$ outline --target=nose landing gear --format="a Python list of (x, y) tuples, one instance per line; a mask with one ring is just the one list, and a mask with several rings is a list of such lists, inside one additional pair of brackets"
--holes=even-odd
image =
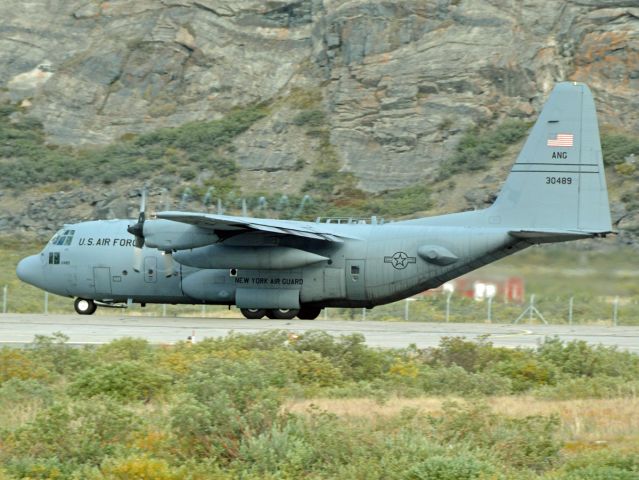
[(91, 299), (76, 298), (74, 302), (74, 308), (77, 313), (81, 315), (91, 315), (95, 313), (97, 306), (93, 300)]

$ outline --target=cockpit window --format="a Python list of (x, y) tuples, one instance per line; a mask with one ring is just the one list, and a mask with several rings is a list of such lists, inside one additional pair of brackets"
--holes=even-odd
[(66, 246), (71, 245), (75, 231), (76, 230), (61, 230), (56, 233), (50, 242), (51, 245)]

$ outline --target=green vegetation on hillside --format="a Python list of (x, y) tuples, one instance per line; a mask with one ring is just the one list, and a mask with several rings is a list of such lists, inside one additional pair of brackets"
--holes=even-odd
[(232, 111), (220, 120), (205, 122), (191, 122), (176, 128), (162, 129), (138, 136), (130, 136), (114, 144), (101, 148), (77, 149), (44, 145), (44, 129), (41, 123), (27, 117), (13, 122), (10, 115), (18, 111), (16, 107), (4, 104), (0, 109), (0, 186), (18, 187), (80, 178), (90, 182), (111, 183), (118, 179), (136, 176), (146, 179), (160, 173), (174, 173), (185, 179), (192, 179), (203, 169), (213, 172), (216, 178), (232, 184), (238, 168), (233, 160), (222, 154), (219, 148), (227, 145), (238, 135), (248, 129), (253, 123), (267, 114), (266, 107), (254, 106)]
[(639, 159), (639, 137), (625, 133), (613, 132), (609, 132), (603, 131), (601, 137), (601, 143), (604, 161), (607, 166), (622, 164), (628, 156), (635, 155)]
[(484, 169), (490, 162), (502, 157), (508, 148), (522, 140), (527, 134), (531, 126), (529, 122), (514, 120), (508, 120), (490, 129), (475, 127), (465, 133), (456, 148), (453, 156), (441, 165), (439, 180), (447, 179), (454, 174), (466, 171), (474, 171)]
[[(273, 198), (268, 202), (272, 207), (282, 195), (276, 191), (256, 192), (245, 189), (241, 196), (237, 177), (240, 169), (233, 158), (232, 140), (270, 112), (269, 106), (255, 105), (230, 111), (223, 119), (207, 122), (192, 122), (176, 128), (166, 128), (139, 135), (126, 135), (119, 141), (105, 147), (77, 148), (47, 145), (42, 124), (38, 121), (24, 116), (17, 105), (0, 104), (0, 186), (14, 188), (72, 180), (81, 180), (88, 183), (109, 184), (124, 178), (137, 178), (140, 184), (166, 174), (172, 175), (158, 181), (176, 197), (181, 196), (186, 186), (190, 188), (193, 199), (203, 200), (208, 192), (215, 191), (214, 200), (219, 199), (233, 210), (240, 210), (240, 196), (255, 206), (261, 196)], [(373, 215), (388, 217), (400, 217), (432, 208), (431, 193), (432, 183), (421, 183), (399, 189), (370, 194), (358, 189), (356, 176), (342, 170), (342, 162), (330, 139), (329, 119), (321, 107), (321, 93), (314, 91), (308, 92), (299, 90), (292, 93), (285, 101), (299, 111), (292, 120), (293, 124), (304, 129), (307, 135), (319, 138), (319, 146), (316, 157), (312, 159), (311, 176), (301, 188), (299, 197), (291, 196), (289, 209), (264, 211), (265, 215), (278, 215), (283, 218), (298, 217), (311, 220), (317, 216), (357, 217)], [(491, 128), (474, 127), (463, 135), (452, 157), (442, 164), (437, 182), (442, 181), (458, 173), (480, 170), (506, 153), (507, 149), (521, 141), (530, 129), (530, 122), (508, 120)], [(631, 154), (639, 155), (639, 140), (632, 135), (611, 131), (602, 133), (602, 146), (606, 165), (614, 165), (620, 175), (631, 175), (637, 168), (623, 161)], [(296, 207), (304, 195), (310, 195), (312, 199), (300, 213)], [(628, 193), (622, 199), (632, 210), (634, 204), (632, 195)], [(211, 173), (209, 178), (199, 178), (201, 172)]]
[[(571, 431), (556, 414), (531, 413), (515, 416), (491, 409), (480, 397), (526, 393), (542, 399), (612, 397), (631, 402), (639, 386), (639, 356), (577, 341), (565, 343), (550, 338), (536, 350), (496, 348), (487, 342), (471, 342), (458, 338), (445, 338), (438, 348), (381, 350), (365, 346), (362, 335), (334, 337), (317, 330), (294, 336), (282, 330), (250, 335), (233, 334), (223, 339), (207, 339), (199, 343), (154, 347), (140, 339), (124, 338), (96, 348), (77, 349), (65, 346), (65, 335), (39, 336), (29, 349), (1, 348), (0, 353), (0, 473), (1, 479), (236, 479), (356, 478), (400, 480), (417, 479), (518, 479), (631, 478), (639, 472), (637, 432), (631, 438), (609, 438), (615, 445), (576, 449), (574, 445), (584, 441), (583, 433)], [(439, 414), (407, 408), (385, 417), (362, 411), (355, 416), (339, 416), (316, 407), (295, 414), (289, 409), (290, 402), (316, 398), (375, 398), (378, 405), (424, 396), (472, 396), (473, 402), (444, 401)]]

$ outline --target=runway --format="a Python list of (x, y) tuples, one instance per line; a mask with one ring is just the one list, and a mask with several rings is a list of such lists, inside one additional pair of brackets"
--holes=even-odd
[(389, 348), (401, 348), (414, 343), (420, 348), (438, 345), (442, 337), (459, 336), (474, 339), (484, 336), (496, 346), (513, 347), (535, 347), (546, 337), (556, 336), (565, 341), (583, 340), (589, 343), (616, 346), (623, 350), (639, 353), (639, 327), (574, 326), (562, 325), (526, 325), (438, 323), (324, 320), (307, 321), (297, 320), (251, 320), (230, 318), (172, 317), (150, 317), (119, 315), (103, 316), (13, 314), (0, 314), (0, 345), (26, 345), (33, 342), (35, 335), (50, 335), (55, 332), (61, 332), (68, 336), (70, 344), (104, 344), (121, 337), (132, 337), (143, 338), (154, 344), (170, 344), (181, 341), (194, 334), (196, 341), (209, 337), (222, 337), (233, 331), (240, 333), (251, 333), (282, 328), (299, 334), (309, 330), (322, 330), (336, 336), (362, 332), (368, 345)]

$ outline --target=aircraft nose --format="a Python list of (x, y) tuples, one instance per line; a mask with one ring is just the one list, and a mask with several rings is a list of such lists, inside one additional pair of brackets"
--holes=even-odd
[(17, 266), (16, 272), (19, 279), (34, 286), (39, 286), (42, 282), (43, 273), (39, 255), (32, 255), (21, 260)]

